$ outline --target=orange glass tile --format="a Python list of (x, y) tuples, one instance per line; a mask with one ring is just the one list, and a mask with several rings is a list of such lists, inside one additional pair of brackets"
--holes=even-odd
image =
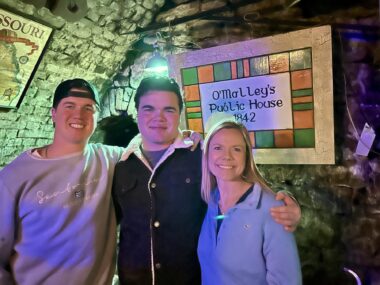
[(232, 79), (236, 79), (237, 77), (237, 66), (236, 61), (231, 61), (231, 71)]
[(244, 71), (244, 77), (249, 77), (250, 75), (250, 68), (249, 61), (248, 59), (244, 59), (243, 61)]
[(198, 67), (198, 75), (199, 83), (205, 83), (214, 82), (213, 70), (213, 66), (211, 65), (206, 65), (208, 66), (204, 66)]
[(294, 143), (293, 130), (274, 130), (274, 135), (275, 147), (282, 148), (290, 148), (294, 147)]
[(296, 97), (292, 98), (292, 102), (293, 104), (298, 103), (309, 103), (313, 102), (313, 96), (305, 96), (303, 97)]
[(269, 61), (270, 73), (274, 73), (285, 72), (289, 71), (289, 53), (283, 53), (279, 54), (269, 55)]
[(253, 148), (255, 148), (255, 137), (254, 132), (249, 132), (249, 135), (251, 143)]
[(304, 111), (294, 111), (293, 113), (294, 129), (313, 128), (314, 128), (313, 110), (306, 110)]
[(312, 88), (312, 74), (310, 69), (306, 70), (302, 70), (296, 71), (291, 72), (291, 78), (292, 90), (294, 90)]
[(203, 133), (203, 126), (202, 119), (200, 118), (197, 118), (193, 119), (188, 119), (188, 123), (189, 129), (195, 131), (199, 133)]
[(200, 100), (200, 96), (199, 87), (198, 85), (187, 85), (189, 86), (184, 86), (184, 96), (186, 101), (198, 101)]
[(201, 107), (190, 107), (192, 108), (188, 108), (185, 110), (189, 113), (197, 112), (201, 112)]

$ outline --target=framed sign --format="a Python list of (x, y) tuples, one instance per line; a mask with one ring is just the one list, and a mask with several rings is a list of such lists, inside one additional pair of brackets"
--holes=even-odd
[(52, 32), (52, 28), (46, 26), (7, 11), (0, 9), (0, 108), (14, 108), (19, 107), (27, 89), (37, 68), (43, 52)]
[(335, 164), (334, 141), (331, 26), (323, 26), (284, 34), (175, 55), (169, 56), (170, 76), (175, 78), (183, 88), (185, 105), (183, 119), (188, 128), (206, 135), (210, 121), (220, 118), (226, 113), (246, 126), (250, 133), (256, 163), (275, 164)]

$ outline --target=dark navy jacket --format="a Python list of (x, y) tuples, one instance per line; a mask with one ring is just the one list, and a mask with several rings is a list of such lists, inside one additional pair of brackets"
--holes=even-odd
[(176, 140), (165, 153), (156, 167), (152, 170), (143, 156), (139, 148), (140, 142), (138, 137), (133, 140), (128, 149), (126, 160), (119, 162), (116, 167), (114, 176), (113, 195), (118, 218), (120, 223), (120, 235), (118, 259), (118, 271), (120, 284), (135, 284), (142, 285), (146, 284), (167, 285), (173, 284), (192, 285), (200, 284), (200, 268), (196, 252), (199, 234), (206, 209), (206, 205), (201, 198), (200, 192), (201, 178), (201, 151), (199, 147), (192, 153), (180, 140)]

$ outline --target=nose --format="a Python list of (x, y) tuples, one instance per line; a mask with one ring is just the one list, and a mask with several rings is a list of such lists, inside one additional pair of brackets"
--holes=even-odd
[(226, 160), (231, 160), (232, 158), (230, 150), (226, 149), (225, 151), (224, 149), (223, 155), (223, 159)]
[(79, 118), (80, 118), (84, 117), (86, 112), (85, 111), (83, 108), (78, 107), (74, 109), (74, 117)]
[(154, 115), (155, 119), (161, 120), (159, 121), (163, 121), (165, 120), (164, 111), (162, 110), (157, 110), (157, 112), (155, 112), (155, 117)]

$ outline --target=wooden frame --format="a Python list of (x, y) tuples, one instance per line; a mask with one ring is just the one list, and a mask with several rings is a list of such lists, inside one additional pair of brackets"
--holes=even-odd
[(53, 29), (49, 27), (13, 13), (0, 9), (0, 100), (0, 108), (18, 108), (36, 71), (50, 37), (52, 33)]
[(227, 114), (244, 123), (250, 132), (256, 163), (273, 164), (335, 164), (333, 109), (332, 50), (331, 26), (323, 26), (317, 28), (307, 29), (284, 34), (175, 55), (169, 57), (170, 76), (174, 77), (183, 88), (185, 105), (185, 111), (182, 118), (188, 127), (205, 135), (210, 121), (219, 119)]

